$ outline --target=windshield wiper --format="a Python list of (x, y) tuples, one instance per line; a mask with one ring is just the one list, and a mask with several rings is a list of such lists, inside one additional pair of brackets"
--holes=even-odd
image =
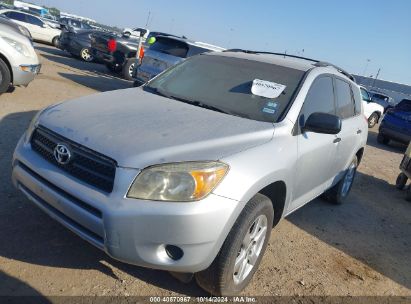
[(234, 115), (232, 114), (212, 105), (205, 104), (201, 102), (193, 100), (191, 100), (167, 94), (161, 90), (160, 89), (147, 86), (144, 89), (148, 90), (151, 93), (168, 98), (179, 101), (185, 103), (200, 107), (218, 112), (226, 114)]

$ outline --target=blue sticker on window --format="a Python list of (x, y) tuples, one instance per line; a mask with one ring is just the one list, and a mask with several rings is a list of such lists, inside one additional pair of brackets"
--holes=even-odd
[(266, 105), (266, 107), (268, 107), (276, 109), (278, 107), (278, 103), (274, 102), (268, 102)]
[(275, 114), (276, 110), (275, 109), (264, 107), (266, 108), (263, 108), (262, 112), (269, 114)]

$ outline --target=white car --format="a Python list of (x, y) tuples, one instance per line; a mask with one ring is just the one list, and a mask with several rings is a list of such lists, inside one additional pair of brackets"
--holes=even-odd
[(61, 30), (52, 27), (48, 24), (43, 21), (38, 17), (34, 15), (20, 11), (7, 9), (5, 10), (0, 10), (0, 14), (4, 15), (12, 20), (18, 24), (25, 26), (29, 30), (31, 35), (35, 41), (43, 42), (53, 44), (54, 46), (58, 46), (59, 38)]
[(39, 73), (41, 67), (37, 56), (35, 52), (30, 39), (21, 32), (20, 28), (15, 28), (14, 25), (10, 25), (2, 22), (0, 25), (0, 94), (6, 92), (11, 84), (17, 86), (26, 86), (34, 79), (35, 75)]
[(135, 28), (133, 29), (129, 28), (125, 28), (123, 31), (123, 35), (132, 36), (130, 37), (139, 38), (140, 36), (140, 31), (146, 31), (146, 32), (143, 37), (143, 40), (145, 40), (149, 34), (151, 32), (147, 29), (143, 28)]
[(364, 87), (360, 86), (360, 88), (362, 99), (363, 106), (364, 110), (364, 114), (368, 121), (368, 127), (371, 128), (375, 126), (380, 120), (382, 116), (384, 113), (384, 107), (372, 101), (370, 96), (368, 92)]

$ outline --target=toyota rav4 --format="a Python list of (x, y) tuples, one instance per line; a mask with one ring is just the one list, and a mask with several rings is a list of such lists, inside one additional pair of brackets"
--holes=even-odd
[(363, 115), (360, 90), (348, 73), (328, 63), (280, 54), (235, 50), (195, 56), (165, 71), (142, 87), (97, 94), (51, 106), (38, 113), (17, 145), (13, 160), (13, 182), (31, 201), (59, 222), (112, 257), (127, 263), (183, 274), (186, 279), (193, 275), (201, 287), (215, 295), (230, 295), (240, 292), (251, 280), (265, 252), (272, 228), (283, 218), (322, 194), (332, 202), (339, 204), (345, 201), (350, 190), (367, 141), (367, 122)]

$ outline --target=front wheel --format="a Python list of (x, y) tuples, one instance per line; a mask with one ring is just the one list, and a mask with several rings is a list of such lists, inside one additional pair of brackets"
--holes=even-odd
[(388, 145), (389, 141), (390, 141), (388, 137), (387, 139), (382, 133), (379, 133), (377, 136), (377, 142), (381, 144)]
[(397, 178), (396, 181), (396, 188), (400, 190), (404, 190), (408, 179), (407, 175), (403, 174), (405, 173), (400, 173)]
[(325, 193), (326, 198), (331, 202), (335, 204), (342, 204), (346, 199), (351, 190), (356, 175), (358, 164), (358, 160), (356, 156), (355, 156), (345, 173), (343, 178), (334, 186)]
[(11, 81), (11, 73), (9, 68), (7, 64), (1, 59), (0, 60), (0, 94), (5, 93), (9, 88)]
[(371, 128), (372, 128), (378, 123), (379, 119), (379, 115), (376, 113), (372, 113), (368, 119), (368, 127)]
[(213, 295), (222, 296), (227, 296), (236, 294), (240, 292), (248, 285), (259, 265), (266, 249), (270, 235), (273, 221), (274, 213), (272, 203), (269, 198), (261, 194), (257, 194), (246, 205), (233, 226), (217, 256), (211, 265), (205, 270), (195, 274), (196, 280), (199, 286)]

